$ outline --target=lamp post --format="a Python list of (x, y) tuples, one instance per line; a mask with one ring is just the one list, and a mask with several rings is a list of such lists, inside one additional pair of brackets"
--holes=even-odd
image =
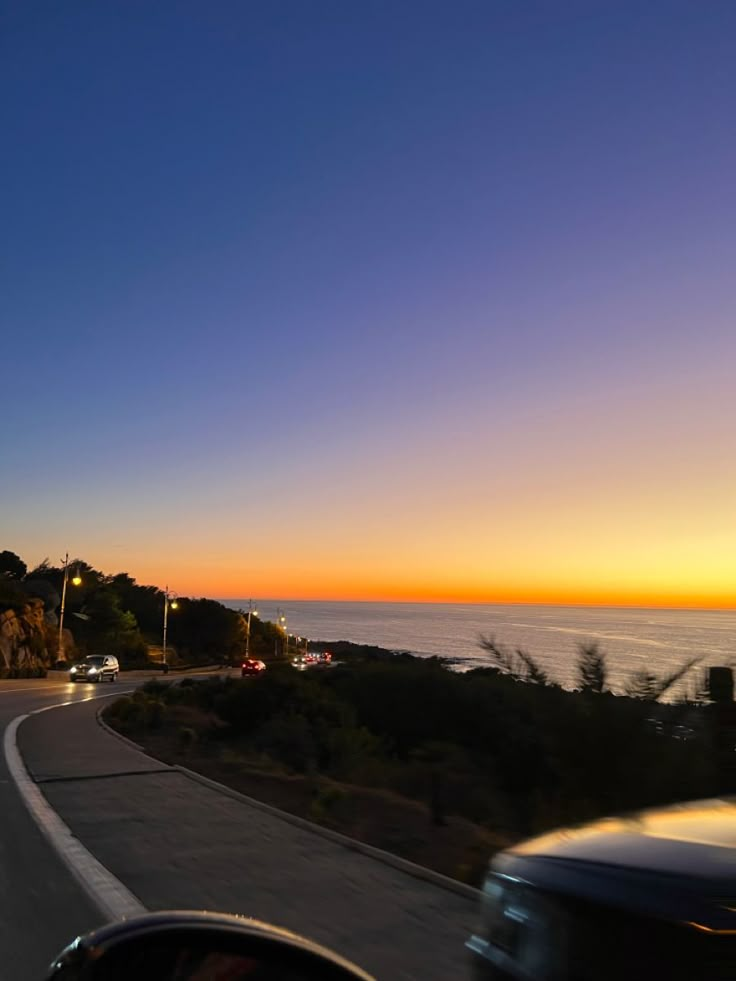
[(246, 661), (249, 657), (250, 643), (251, 616), (258, 616), (258, 611), (255, 607), (252, 600), (249, 600), (249, 606), (247, 618), (246, 641)]
[[(277, 608), (277, 627), (284, 632), (284, 638), (282, 650), (282, 654), (284, 657), (288, 657), (288, 645), (287, 624), (287, 620), (285, 615), (280, 608)], [(278, 648), (277, 641), (275, 641), (275, 656), (278, 656)]]
[[(63, 627), (66, 593), (69, 577), (68, 573), (69, 557), (67, 552), (63, 560), (63, 572), (64, 570), (61, 600), (59, 620), (58, 655), (58, 660), (62, 661), (65, 660), (64, 653)], [(72, 577), (72, 585), (79, 586), (82, 580), (78, 573)]]
[(164, 591), (164, 604), (163, 627), (162, 660), (165, 672), (167, 669), (167, 638), (168, 612), (169, 608), (174, 609), (178, 609), (178, 594), (172, 591), (170, 592), (167, 585)]
[(288, 659), (288, 644), (287, 621), (286, 616), (279, 611), (279, 624), (284, 632), (283, 655), (285, 659)]

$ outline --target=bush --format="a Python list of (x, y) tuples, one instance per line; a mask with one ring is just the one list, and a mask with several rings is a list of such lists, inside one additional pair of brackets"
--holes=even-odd
[[(303, 717), (310, 726), (342, 727), (354, 725), (354, 713), (349, 705), (316, 679), (297, 672), (289, 664), (277, 667), (272, 667), (260, 677), (224, 682), (219, 691), (215, 691), (211, 706), (237, 733), (249, 734), (287, 709), (289, 714)], [(206, 688), (201, 691), (206, 695)]]
[(147, 681), (138, 690), (148, 696), (160, 699), (165, 697), (173, 686), (171, 683), (163, 682), (155, 678)]
[[(321, 672), (295, 672), (289, 665), (272, 665), (260, 678), (187, 680), (182, 685), (151, 681), (133, 697), (134, 707), (121, 710), (121, 725), (142, 727), (162, 724), (169, 704), (171, 726), (190, 727), (209, 738), (211, 734), (296, 771), (392, 790), (430, 805), (436, 821), (452, 813), (517, 836), (613, 812), (714, 793), (714, 766), (705, 724), (691, 731), (698, 733), (686, 741), (675, 739), (678, 706), (656, 706), (662, 726), (651, 725), (652, 704), (602, 691), (575, 693), (554, 686), (530, 685), (490, 669), (454, 674), (437, 663), (395, 657), (389, 661), (367, 660)], [(200, 725), (181, 713), (185, 705), (207, 716), (207, 725)]]
[(292, 770), (299, 773), (311, 772), (316, 764), (317, 750), (309, 724), (303, 716), (290, 713), (278, 715), (264, 722), (256, 731), (253, 738), (253, 744), (256, 750), (266, 753)]
[(313, 789), (308, 811), (309, 819), (321, 824), (330, 823), (330, 818), (336, 807), (348, 800), (350, 796), (345, 788), (318, 779)]
[(188, 726), (181, 726), (178, 732), (180, 749), (183, 751), (189, 750), (196, 742), (198, 737), (196, 730)]
[(384, 753), (383, 742), (365, 727), (352, 727), (329, 728), (324, 734), (323, 756), (324, 762), (324, 769), (337, 779), (359, 779), (365, 771), (370, 768), (371, 763), (382, 758)]
[(130, 731), (140, 714), (139, 703), (130, 696), (124, 696), (117, 699), (103, 710), (103, 716), (108, 723), (114, 728), (120, 731)]
[(140, 689), (129, 696), (125, 696), (117, 700), (105, 710), (104, 716), (114, 728), (126, 733), (133, 732), (139, 729), (159, 728), (165, 719), (166, 707), (162, 701)]

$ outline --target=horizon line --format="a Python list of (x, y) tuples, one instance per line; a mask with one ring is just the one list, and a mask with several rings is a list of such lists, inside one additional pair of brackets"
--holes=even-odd
[[(320, 597), (314, 598), (265, 597), (257, 602), (302, 603), (330, 603), (388, 605), (441, 605), (464, 606), (506, 606), (597, 609), (619, 609), (682, 612), (736, 612), (736, 606), (674, 605), (666, 603), (654, 604), (618, 603), (614, 602), (600, 603), (582, 601), (574, 602), (560, 602), (515, 600), (502, 601), (494, 600), (487, 601), (469, 600), (369, 599), (340, 599)], [(231, 597), (211, 597), (222, 603), (241, 602), (249, 598), (240, 596)]]

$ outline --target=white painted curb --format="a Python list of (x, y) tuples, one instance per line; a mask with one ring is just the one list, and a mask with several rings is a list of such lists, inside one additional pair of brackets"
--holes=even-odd
[(17, 746), (17, 731), (21, 723), (31, 715), (79, 702), (67, 702), (45, 707), (15, 718), (7, 726), (4, 736), (4, 753), (8, 769), (27, 808), (40, 829), (78, 883), (101, 912), (113, 921), (146, 913), (146, 908), (123, 884), (86, 849), (51, 807), (36, 784), (28, 773)]

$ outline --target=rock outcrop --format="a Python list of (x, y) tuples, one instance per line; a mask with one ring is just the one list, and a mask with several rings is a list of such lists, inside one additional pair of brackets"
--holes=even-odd
[(44, 602), (39, 599), (30, 599), (19, 609), (7, 609), (0, 613), (0, 677), (36, 677), (45, 675), (49, 658), (46, 641), (46, 632), (48, 628), (44, 614)]

